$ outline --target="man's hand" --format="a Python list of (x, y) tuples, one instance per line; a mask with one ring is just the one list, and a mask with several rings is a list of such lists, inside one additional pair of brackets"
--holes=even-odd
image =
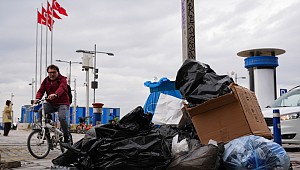
[(38, 99), (35, 99), (33, 102), (33, 104), (37, 104)]
[(49, 101), (50, 100), (54, 100), (53, 99), (57, 98), (57, 94), (52, 94), (48, 96)]

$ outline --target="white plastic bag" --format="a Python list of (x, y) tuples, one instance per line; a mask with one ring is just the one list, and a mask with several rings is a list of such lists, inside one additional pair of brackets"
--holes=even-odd
[(184, 101), (181, 99), (168, 95), (161, 93), (157, 104), (156, 107), (152, 121), (155, 124), (161, 125), (163, 124), (178, 125), (180, 122), (183, 116), (183, 113), (181, 109), (184, 107)]
[(178, 144), (178, 133), (177, 135), (173, 137), (172, 144), (172, 154), (174, 155), (181, 152), (185, 152), (189, 151), (187, 140), (185, 139), (181, 140)]

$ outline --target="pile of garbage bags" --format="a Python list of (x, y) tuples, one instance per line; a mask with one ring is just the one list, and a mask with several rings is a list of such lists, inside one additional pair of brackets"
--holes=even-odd
[(52, 160), (54, 167), (70, 167), (78, 169), (126, 169), (161, 170), (165, 169), (174, 170), (182, 170), (186, 169), (190, 170), (203, 169), (219, 170), (226, 169), (230, 170), (235, 169), (288, 169), (290, 165), (290, 161), (288, 156), (284, 149), (279, 145), (262, 137), (250, 135), (235, 139), (226, 144), (222, 143), (217, 144), (212, 142), (207, 145), (203, 145), (198, 138), (191, 124), (182, 129), (167, 125), (157, 126), (151, 123), (151, 116), (144, 114), (143, 108), (139, 106), (125, 116), (116, 125), (108, 124), (94, 127), (88, 131), (84, 137), (72, 146), (64, 153)]
[[(116, 125), (109, 124), (94, 127), (86, 133), (85, 137), (76, 143), (64, 153), (52, 161), (54, 165), (60, 166), (75, 167), (78, 169), (150, 169), (168, 169), (169, 164), (171, 169), (177, 169), (183, 167), (188, 167), (193, 164), (199, 168), (200, 166), (207, 167), (214, 167), (218, 166), (221, 159), (218, 147), (211, 146), (207, 147), (202, 147), (192, 127), (185, 127), (185, 129), (178, 129), (167, 125), (157, 126), (151, 123), (152, 116), (145, 114), (142, 107), (140, 105), (122, 118)], [(184, 139), (188, 140), (187, 145), (188, 150), (183, 153), (175, 154), (176, 159), (173, 160), (174, 156), (172, 152), (172, 145), (173, 137), (177, 135), (178, 141), (182, 141)], [(184, 159), (185, 164), (182, 163)]]
[[(144, 114), (144, 110), (140, 105), (128, 113), (118, 123), (114, 124), (97, 125), (88, 131), (83, 138), (71, 146), (64, 146), (69, 150), (52, 160), (54, 167), (70, 167), (78, 169), (116, 169), (161, 170), (163, 169), (176, 170), (212, 169), (210, 170), (237, 169), (288, 169), (290, 162), (288, 155), (281, 146), (265, 138), (251, 135), (235, 139), (226, 144), (222, 143), (217, 143), (211, 139), (208, 145), (203, 145), (199, 139), (190, 118), (184, 122), (180, 122), (181, 126), (162, 124), (152, 124), (153, 115), (149, 113)], [(229, 84), (233, 82), (231, 77), (225, 76), (219, 76), (206, 64), (201, 63), (194, 60), (186, 60), (177, 73), (175, 86), (180, 90), (183, 97), (191, 104), (199, 104), (203, 102), (231, 92)]]

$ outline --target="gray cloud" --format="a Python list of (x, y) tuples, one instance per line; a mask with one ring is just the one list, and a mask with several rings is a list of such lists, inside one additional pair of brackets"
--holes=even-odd
[[(69, 16), (55, 22), (53, 34), (53, 63), (59, 66), (63, 75), (67, 75), (69, 71), (69, 65), (65, 63), (59, 63), (54, 60), (59, 59), (69, 61), (81, 61), (82, 54), (74, 52), (78, 49), (94, 50), (94, 44), (97, 44), (97, 51), (103, 51), (112, 52), (116, 55), (112, 58), (102, 54), (97, 54), (97, 65), (99, 69), (99, 88), (96, 92), (96, 98), (98, 102), (103, 102), (106, 107), (120, 107), (123, 115), (127, 113), (139, 105), (143, 106), (149, 94), (149, 89), (142, 84), (146, 81), (153, 81), (154, 77), (167, 77), (174, 81), (177, 71), (182, 64), (181, 51), (181, 2), (172, 0), (149, 0), (113, 0), (109, 1), (101, 0), (71, 1), (57, 0), (67, 11)], [(243, 58), (236, 56), (239, 51), (255, 48), (272, 47), (286, 49), (286, 53), (279, 57), (279, 66), (277, 70), (277, 76), (278, 88), (290, 88), (299, 84), (298, 49), (298, 43), (300, 39), (298, 19), (300, 14), (298, 10), (300, 3), (295, 0), (283, 2), (279, 0), (255, 1), (238, 0), (220, 1), (197, 1), (195, 2), (196, 28), (196, 44), (197, 60), (209, 64), (219, 75), (234, 72), (241, 76), (248, 76), (247, 71), (244, 67)], [(20, 114), (21, 106), (29, 103), (31, 96), (31, 86), (27, 85), (35, 77), (36, 37), (36, 12), (37, 8), (41, 9), (41, 3), (45, 5), (47, 1), (22, 0), (0, 1), (0, 15), (1, 19), (0, 36), (0, 71), (1, 75), (0, 84), (0, 103), (4, 103), (13, 94), (15, 114)], [(76, 78), (78, 101), (78, 106), (85, 106), (85, 72), (81, 71), (81, 65), (72, 64), (72, 80)], [(45, 75), (45, 26), (43, 32), (43, 66), (42, 79)], [(48, 32), (48, 63), (50, 63), (50, 32)], [(238, 80), (241, 85), (248, 86), (248, 80)], [(40, 56), (40, 37), (38, 41), (38, 61)], [(93, 101), (92, 89), (90, 95), (90, 101)], [(40, 35), (40, 24), (38, 30)]]

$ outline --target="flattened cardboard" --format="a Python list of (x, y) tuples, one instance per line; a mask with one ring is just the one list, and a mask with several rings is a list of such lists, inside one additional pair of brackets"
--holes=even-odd
[(243, 136), (252, 134), (265, 137), (269, 139), (272, 138), (271, 133), (266, 124), (257, 100), (254, 93), (246, 88), (240, 86), (234, 85), (230, 85), (233, 92), (208, 101), (195, 107), (186, 109), (192, 119), (193, 124), (200, 139), (203, 144), (208, 144), (209, 139), (212, 139), (218, 142), (228, 142), (236, 138)]

